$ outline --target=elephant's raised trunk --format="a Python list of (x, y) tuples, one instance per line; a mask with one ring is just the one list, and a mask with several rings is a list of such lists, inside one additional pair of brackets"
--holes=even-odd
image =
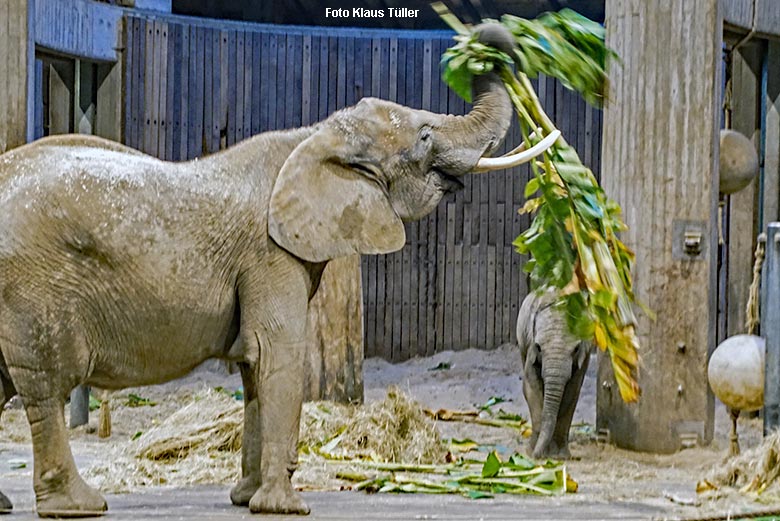
[[(438, 129), (441, 133), (439, 158), (434, 166), (454, 175), (461, 175), (468, 172), (477, 173), (512, 167), (530, 161), (553, 145), (560, 135), (559, 131), (554, 131), (528, 150), (519, 147), (503, 158), (485, 158), (498, 148), (509, 127), (513, 111), (513, 107), (503, 82), (495, 71), (485, 74), (475, 76), (473, 84), (474, 103), (473, 109), (465, 116), (443, 116)], [(476, 28), (480, 42), (495, 47), (514, 57), (514, 38), (504, 27), (496, 23), (486, 23)]]
[(559, 411), (565, 387), (571, 376), (572, 367), (570, 358), (565, 357), (543, 357), (542, 368), (542, 378), (544, 385), (544, 391), (541, 423), (536, 444), (533, 450), (533, 456), (538, 458), (551, 455), (551, 449), (550, 444), (556, 429)]
[[(494, 71), (486, 74), (474, 76), (473, 93), (474, 104), (472, 110), (465, 116), (442, 115), (436, 126), (438, 132), (436, 161), (434, 166), (452, 175), (461, 175), (472, 171), (481, 157), (494, 151), (502, 141), (510, 125), (513, 112), (513, 107), (502, 81)], [(477, 28), (480, 41), (509, 53), (513, 52), (514, 40), (511, 34), (502, 26), (496, 23), (486, 23)]]

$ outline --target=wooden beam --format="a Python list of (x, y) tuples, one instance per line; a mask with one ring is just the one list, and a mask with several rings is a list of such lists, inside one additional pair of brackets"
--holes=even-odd
[(762, 228), (766, 228), (767, 223), (780, 220), (778, 205), (780, 197), (780, 67), (776, 64), (780, 63), (780, 42), (770, 41), (767, 47), (767, 53), (765, 59), (765, 82), (766, 88), (764, 96), (765, 113), (763, 127), (763, 150), (764, 160), (763, 175)]
[(96, 113), (95, 118), (95, 135), (123, 143), (122, 129), (123, 117), (123, 100), (122, 96), (123, 90), (122, 75), (123, 61), (121, 58), (117, 64), (101, 64), (97, 66), (98, 80)]
[(360, 257), (355, 255), (329, 261), (323, 273), (319, 288), (309, 304), (305, 366), (305, 400), (329, 400), (345, 403), (363, 403), (363, 376), (362, 371), (364, 354), (363, 335), (363, 314)]
[[(727, 288), (727, 336), (745, 333), (745, 308), (752, 277), (753, 255), (758, 228), (758, 177), (746, 188), (728, 197), (729, 226), (727, 231), (728, 265)], [(742, 133), (752, 140), (758, 150), (760, 143), (760, 120), (761, 62), (763, 47), (759, 42), (755, 41), (742, 46), (737, 52), (731, 54), (732, 64), (732, 73), (731, 120), (733, 129)]]
[(720, 0), (723, 19), (725, 29), (733, 32), (746, 34), (752, 31), (757, 36), (780, 39), (780, 4), (775, 0)]
[[(597, 427), (620, 447), (657, 452), (672, 452), (685, 445), (710, 441), (713, 433), (714, 400), (708, 391), (706, 371), (708, 356), (715, 343), (717, 242), (717, 149), (720, 112), (722, 27), (718, 0), (647, 2), (640, 0), (606, 0), (607, 44), (618, 52), (623, 64), (610, 70), (611, 100), (604, 113), (602, 180), (606, 192), (621, 204), (629, 229), (622, 237), (636, 253), (634, 276), (636, 296), (657, 313), (655, 322), (641, 314), (637, 327), (642, 356), (639, 380), (643, 393), (638, 404), (626, 405), (621, 401), (608, 359), (601, 355), (598, 376)], [(685, 249), (684, 234), (700, 234), (699, 248)]]
[(0, 75), (0, 145), (0, 153), (24, 144), (27, 140), (28, 124), (32, 133), (34, 124), (34, 111), (32, 111), (28, 122), (28, 75), (34, 73), (34, 67), (30, 67), (28, 63), (30, 61), (28, 35), (28, 0), (4, 0), (0, 6)]
[(96, 107), (93, 89), (94, 83), (94, 70), (95, 68), (93, 64), (76, 60), (75, 65), (74, 101), (73, 105), (74, 111), (73, 115), (74, 127), (74, 133), (94, 135), (95, 114)]
[(756, 29), (757, 33), (770, 38), (780, 38), (780, 3), (776, 0), (756, 0)]
[(732, 30), (739, 31), (749, 31), (752, 25), (753, 17), (753, 0), (721, 0), (721, 11), (725, 26)]
[(73, 131), (72, 124), (72, 116), (73, 112), (71, 108), (74, 96), (72, 91), (73, 85), (73, 74), (72, 65), (63, 63), (50, 65), (49, 76), (49, 135), (67, 134)]

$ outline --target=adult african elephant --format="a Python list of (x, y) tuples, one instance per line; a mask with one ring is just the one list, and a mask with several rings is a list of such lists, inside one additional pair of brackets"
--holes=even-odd
[[(205, 159), (181, 163), (164, 162), (106, 140), (77, 136), (47, 138), (0, 156), (0, 408), (15, 393), (21, 394), (32, 430), (37, 511), (40, 516), (73, 516), (104, 512), (106, 501), (78, 475), (68, 443), (63, 414), (65, 398), (78, 383), (110, 389), (159, 383), (180, 377), (209, 357), (238, 362), (245, 391), (245, 418), (241, 479), (231, 492), (232, 503), (249, 506), (252, 512), (307, 513), (309, 509), (291, 486), (301, 410), (305, 329), (308, 302), (317, 289), (321, 273), (329, 259), (358, 253), (377, 254), (399, 250), (405, 243), (403, 221), (418, 219), (432, 211), (444, 194), (462, 187), (459, 177), (475, 169), (482, 156), (496, 148), (509, 126), (512, 108), (501, 82), (493, 73), (475, 79), (475, 106), (467, 116), (439, 115), (369, 98), (311, 127), (261, 134)], [(499, 25), (481, 27), (481, 41), (509, 50), (512, 39)], [(1, 507), (11, 503), (0, 493)]]
[(523, 392), (528, 405), (532, 423), (532, 432), (529, 446), (534, 457), (569, 457), (568, 439), (569, 431), (592, 349), (592, 345), (577, 338), (569, 332), (564, 309), (555, 305), (558, 300), (556, 291), (549, 289), (540, 293), (532, 292), (525, 298), (518, 313), (517, 336), (523, 367)]

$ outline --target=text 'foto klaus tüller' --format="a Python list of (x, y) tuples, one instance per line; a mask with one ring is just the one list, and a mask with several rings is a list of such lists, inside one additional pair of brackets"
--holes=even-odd
[(325, 8), (325, 14), (326, 18), (382, 18), (386, 17), (391, 18), (414, 18), (418, 17), (420, 9), (412, 9), (403, 7), (399, 8), (389, 7), (385, 9), (377, 9), (355, 8), (351, 9), (341, 8)]

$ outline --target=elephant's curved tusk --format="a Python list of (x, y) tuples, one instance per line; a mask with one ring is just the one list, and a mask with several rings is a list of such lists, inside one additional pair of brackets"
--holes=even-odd
[(472, 173), (481, 173), (513, 167), (530, 161), (550, 148), (560, 136), (561, 132), (556, 129), (534, 146), (527, 150), (513, 155), (494, 158), (481, 158), (474, 169)]
[[(508, 157), (520, 152), (526, 151), (526, 141), (522, 141), (517, 147), (510, 151), (498, 157)], [(535, 139), (537, 135), (537, 131), (541, 135), (541, 129), (539, 129), (535, 132), (532, 132), (528, 137), (529, 141)]]

